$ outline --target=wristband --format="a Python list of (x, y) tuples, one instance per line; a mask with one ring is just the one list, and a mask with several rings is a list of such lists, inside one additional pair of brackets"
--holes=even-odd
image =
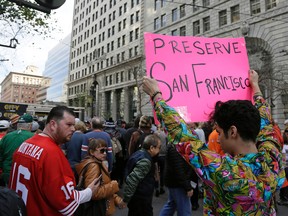
[(162, 96), (162, 92), (161, 91), (157, 91), (154, 93), (153, 94), (151, 97), (151, 100), (154, 101), (154, 97), (155, 98), (157, 94), (161, 94)]
[(254, 96), (263, 96), (261, 92), (256, 92), (255, 91)]
[(263, 99), (263, 96), (261, 92), (256, 92), (253, 96), (254, 101), (256, 101), (258, 97), (262, 97)]

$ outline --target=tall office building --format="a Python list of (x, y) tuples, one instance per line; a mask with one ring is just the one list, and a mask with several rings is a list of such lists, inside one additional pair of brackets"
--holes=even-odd
[(190, 1), (180, 0), (141, 0), (75, 0), (72, 36), (72, 44), (68, 85), (68, 99), (69, 105), (87, 107), (87, 115), (99, 115), (105, 117), (112, 117), (116, 119), (122, 117), (127, 121), (132, 120), (141, 109), (144, 114), (152, 114), (148, 97), (141, 94), (138, 88), (141, 78), (145, 73), (145, 62), (143, 32), (150, 32), (171, 35), (210, 37), (245, 37), (251, 69), (256, 69), (263, 78), (262, 82), (265, 95), (273, 105), (273, 117), (280, 122), (288, 117), (288, 94), (285, 94), (285, 81), (288, 75), (288, 33), (287, 29), (288, 25), (288, 2), (284, 0), (194, 0)]
[(67, 85), (66, 85), (68, 78), (69, 65), (70, 53), (71, 38), (71, 34), (69, 34), (60, 42), (53, 48), (49, 51), (48, 56), (43, 74), (44, 76), (52, 78), (51, 79), (51, 85), (47, 90), (47, 100), (49, 101), (58, 102), (62, 102), (67, 103)]
[(85, 106), (88, 118), (94, 115), (102, 116), (107, 119), (111, 117), (115, 120), (119, 118), (123, 118), (127, 121), (132, 120), (139, 110), (139, 97), (135, 81), (135, 77), (141, 77), (143, 72), (142, 68), (144, 63), (142, 42), (143, 12), (143, 1), (124, 1), (91, 1), (93, 0), (84, 1), (76, 0), (74, 8), (74, 16), (73, 20), (71, 49), (70, 70), (68, 84), (68, 104), (74, 106)]

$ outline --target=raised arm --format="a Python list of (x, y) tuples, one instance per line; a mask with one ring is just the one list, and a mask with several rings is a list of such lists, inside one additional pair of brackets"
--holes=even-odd
[(281, 146), (280, 142), (277, 138), (276, 133), (273, 127), (272, 123), (272, 119), (271, 110), (269, 105), (263, 97), (260, 89), (258, 83), (258, 73), (253, 70), (249, 70), (249, 76), (250, 84), (254, 94), (255, 107), (259, 110), (261, 121), (260, 131), (257, 137), (257, 147), (259, 152), (263, 152), (265, 158), (268, 166), (273, 173), (276, 174), (275, 177), (277, 181), (277, 188), (279, 189), (283, 183), (284, 172), (283, 165), (281, 150)]
[(167, 105), (162, 97), (162, 94), (158, 86), (158, 84), (156, 80), (147, 77), (143, 77), (143, 89), (151, 98), (151, 99), (154, 103), (154, 108), (156, 112), (158, 120), (163, 123), (165, 127), (168, 132), (168, 136), (167, 137), (169, 142), (175, 144), (179, 143), (180, 142), (195, 141), (199, 141), (201, 143), (198, 139), (191, 131), (189, 127), (186, 123), (174, 108)]

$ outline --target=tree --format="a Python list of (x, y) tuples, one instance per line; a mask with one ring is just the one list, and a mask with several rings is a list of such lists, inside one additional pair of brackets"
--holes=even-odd
[[(142, 115), (143, 113), (142, 107), (143, 108), (148, 104), (150, 103), (150, 100), (146, 101), (142, 100), (144, 99), (146, 94), (142, 89), (142, 79), (146, 74), (145, 63), (145, 59), (143, 55), (139, 56), (133, 61), (128, 61), (125, 67), (125, 70), (128, 71), (129, 76), (132, 76), (135, 81), (135, 86), (137, 90), (137, 112), (139, 112), (138, 114)], [(133, 73), (133, 77), (132, 75)]]
[[(258, 47), (252, 47), (254, 48), (248, 50), (250, 63), (250, 67), (256, 70), (259, 74), (259, 82), (261, 90), (264, 94), (264, 97), (269, 100), (271, 105), (273, 106), (273, 101), (274, 101), (282, 95), (286, 95), (288, 92), (288, 84), (286, 80), (285, 82), (285, 72), (287, 68), (287, 66), (286, 65), (278, 66), (276, 70), (275, 68), (274, 70), (272, 62), (272, 57), (270, 53)], [(287, 55), (285, 52), (283, 55)]]
[(0, 0), (0, 21), (1, 25), (0, 32), (0, 37), (6, 40), (10, 40), (12, 38), (16, 38), (20, 34), (40, 34), (47, 37), (51, 31), (56, 28), (50, 24), (51, 18), (50, 14), (43, 13), (33, 9), (26, 7), (22, 6), (18, 6), (18, 5), (7, 0)]

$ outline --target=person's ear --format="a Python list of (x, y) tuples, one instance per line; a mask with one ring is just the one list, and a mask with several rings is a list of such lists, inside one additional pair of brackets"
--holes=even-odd
[(88, 155), (93, 155), (94, 151), (95, 150), (90, 149), (88, 153)]
[(56, 130), (57, 124), (57, 122), (56, 121), (52, 119), (49, 123), (51, 128), (52, 129)]
[(236, 138), (237, 136), (238, 131), (236, 126), (232, 125), (230, 128), (230, 131), (229, 129), (231, 137)]

